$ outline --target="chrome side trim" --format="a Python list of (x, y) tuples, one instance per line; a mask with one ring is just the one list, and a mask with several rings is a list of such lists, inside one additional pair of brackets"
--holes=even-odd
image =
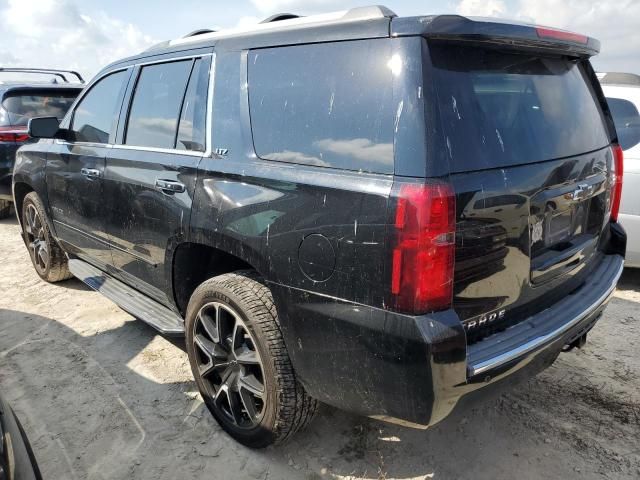
[(180, 56), (172, 57), (167, 57), (159, 59), (155, 59), (146, 61), (137, 62), (129, 66), (145, 66), (157, 64), (168, 63), (172, 63), (177, 61), (181, 61), (190, 59), (201, 58), (212, 56), (212, 53), (202, 53), (200, 54), (192, 54)]
[(617, 283), (623, 271), (624, 265), (622, 261), (615, 274), (615, 281), (611, 287), (586, 309), (578, 315), (549, 333), (540, 336), (520, 345), (516, 348), (476, 364), (468, 366), (468, 376), (474, 376), (505, 364), (522, 356), (527, 354), (559, 337), (595, 311), (612, 296), (615, 291)]
[(206, 128), (205, 135), (205, 151), (202, 157), (211, 157), (214, 148), (213, 145), (212, 133), (213, 123), (213, 115), (214, 91), (216, 71), (216, 54), (215, 51), (212, 55), (210, 66), (207, 99), (207, 107), (205, 127)]
[(149, 147), (130, 145), (115, 144), (111, 147), (115, 150), (119, 149), (126, 150), (146, 151), (151, 152), (172, 154), (179, 155), (186, 155), (190, 156), (203, 157), (204, 152), (189, 150), (184, 150), (167, 148)]

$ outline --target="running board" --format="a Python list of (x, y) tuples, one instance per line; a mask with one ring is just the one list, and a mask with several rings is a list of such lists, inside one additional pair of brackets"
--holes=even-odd
[(118, 305), (122, 309), (153, 327), (163, 334), (169, 336), (184, 336), (184, 322), (182, 318), (169, 309), (95, 267), (79, 259), (69, 259), (69, 270), (74, 276)]

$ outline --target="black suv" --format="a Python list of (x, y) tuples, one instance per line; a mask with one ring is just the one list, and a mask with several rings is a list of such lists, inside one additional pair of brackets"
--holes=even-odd
[(20, 75), (26, 77), (32, 76), (51, 79), (50, 81), (16, 80), (0, 81), (0, 219), (8, 217), (10, 213), (12, 197), (11, 190), (11, 177), (14, 164), (16, 150), (21, 146), (30, 141), (27, 131), (27, 124), (30, 117), (53, 116), (61, 120), (83, 87), (84, 79), (75, 71), (28, 68), (0, 68), (0, 74)]
[(552, 363), (561, 350), (582, 345), (613, 292), (622, 270), (626, 236), (616, 221), (622, 182), (622, 157), (608, 107), (588, 59), (600, 49), (597, 40), (564, 31), (451, 16), (399, 18), (380, 6), (312, 17), (277, 17), (248, 30), (200, 32), (107, 66), (86, 89), (59, 126), (55, 119), (31, 119), (30, 135), (47, 139), (20, 149), (14, 175), (14, 196), (28, 249), (39, 276), (50, 282), (76, 276), (164, 334), (185, 334), (191, 366), (202, 397), (223, 428), (240, 441), (255, 448), (286, 439), (311, 419), (319, 401), (368, 416), (418, 427), (429, 427), (447, 416), (463, 397), (511, 379), (530, 376)]

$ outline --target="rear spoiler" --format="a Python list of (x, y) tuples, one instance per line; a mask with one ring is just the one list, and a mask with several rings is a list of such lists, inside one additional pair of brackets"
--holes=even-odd
[(13, 96), (23, 94), (31, 94), (40, 92), (44, 92), (48, 93), (53, 92), (58, 92), (62, 93), (67, 92), (72, 92), (78, 94), (83, 90), (84, 85), (80, 84), (64, 84), (60, 85), (54, 84), (43, 84), (41, 85), (35, 85), (25, 86), (21, 85), (11, 86), (5, 86), (0, 96), (3, 99), (9, 96)]
[(436, 15), (423, 17), (396, 17), (391, 20), (391, 37), (419, 35), (429, 39), (437, 39), (462, 42), (477, 42), (501, 47), (561, 54), (586, 58), (598, 54), (600, 50), (600, 42), (593, 38), (564, 30), (515, 22), (504, 22), (498, 19), (493, 19), (474, 17), (465, 17), (457, 15)]

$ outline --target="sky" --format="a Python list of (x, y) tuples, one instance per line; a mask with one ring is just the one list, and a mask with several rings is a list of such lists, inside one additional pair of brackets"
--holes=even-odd
[[(0, 66), (21, 66), (77, 69), (88, 79), (110, 62), (137, 53), (162, 40), (177, 38), (199, 28), (223, 29), (255, 23), (274, 13), (287, 12), (305, 15), (346, 9), (351, 7), (371, 4), (382, 0), (236, 0), (230, 1), (206, 0), (0, 0), (0, 37), (3, 41), (0, 57)], [(400, 16), (447, 13), (505, 18), (558, 27), (593, 36), (602, 42), (601, 53), (592, 60), (597, 71), (622, 71), (640, 73), (640, 0), (387, 0), (384, 4)]]

